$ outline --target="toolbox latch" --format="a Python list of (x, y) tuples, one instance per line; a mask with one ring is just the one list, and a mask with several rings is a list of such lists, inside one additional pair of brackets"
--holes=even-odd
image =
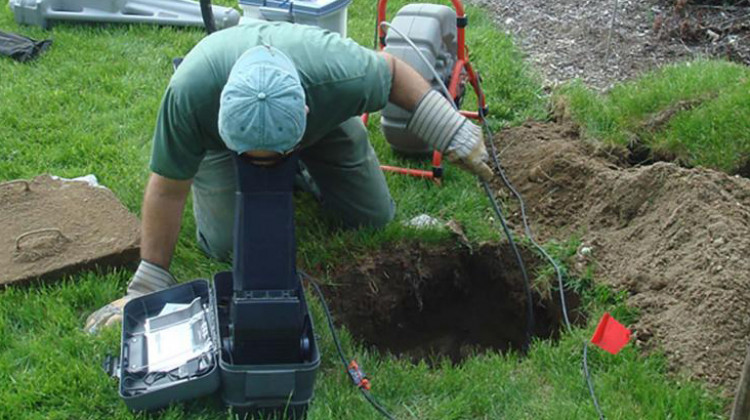
[(120, 357), (112, 356), (111, 354), (107, 354), (102, 364), (102, 367), (106, 373), (110, 376), (114, 378), (120, 378)]

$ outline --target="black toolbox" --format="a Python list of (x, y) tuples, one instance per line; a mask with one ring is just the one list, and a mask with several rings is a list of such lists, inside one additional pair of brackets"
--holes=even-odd
[(250, 365), (234, 365), (230, 353), (223, 348), (228, 335), (228, 303), (232, 295), (232, 272), (222, 272), (215, 275), (213, 285), (203, 278), (133, 299), (124, 306), (120, 356), (106, 360), (105, 369), (113, 376), (119, 378), (119, 394), (130, 409), (135, 411), (156, 410), (174, 403), (212, 394), (221, 389), (222, 401), (243, 413), (283, 414), (288, 418), (303, 418), (313, 395), (314, 382), (320, 362), (320, 356), (310, 316), (306, 317), (309, 344), (311, 348), (310, 357), (301, 363)]

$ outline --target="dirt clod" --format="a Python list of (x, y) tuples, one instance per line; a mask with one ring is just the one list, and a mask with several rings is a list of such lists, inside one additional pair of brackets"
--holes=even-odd
[[(597, 279), (629, 293), (628, 303), (640, 309), (640, 319), (634, 327), (637, 338), (647, 350), (658, 348), (665, 351), (673, 368), (705, 380), (728, 392), (734, 392), (750, 335), (750, 180), (707, 169), (686, 169), (671, 163), (659, 162), (649, 166), (631, 167), (600, 153), (579, 139), (576, 131), (567, 126), (553, 123), (527, 123), (499, 133), (496, 138), (501, 160), (514, 184), (525, 199), (533, 229), (542, 240), (554, 237), (562, 240), (574, 233), (581, 234), (584, 245), (593, 249), (592, 255), (597, 265)], [(519, 214), (509, 217), (518, 221)]]
[[(356, 265), (340, 269), (332, 284), (324, 288), (335, 317), (366, 344), (399, 355), (431, 361), (434, 356), (445, 356), (456, 362), (476, 352), (490, 349), (501, 350), (522, 350), (527, 341), (527, 300), (522, 278), (513, 253), (508, 246), (485, 244), (472, 250), (457, 244), (432, 247), (417, 244), (412, 246), (402, 245), (385, 249), (371, 255)], [(561, 328), (561, 312), (557, 295), (544, 298), (534, 293), (534, 316), (533, 337), (556, 338)], [(583, 318), (576, 310), (579, 304), (578, 297), (571, 294), (567, 300), (569, 310), (576, 321), (580, 322)], [(531, 277), (538, 262), (534, 255), (524, 252), (523, 257)]]

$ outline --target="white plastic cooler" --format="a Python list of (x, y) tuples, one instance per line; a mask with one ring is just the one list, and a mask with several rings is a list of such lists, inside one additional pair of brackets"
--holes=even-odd
[(257, 19), (269, 21), (285, 21), (316, 26), (338, 33), (346, 38), (347, 16), (347, 8), (351, 0), (245, 0), (240, 0), (240, 5), (244, 11), (240, 24), (250, 19)]

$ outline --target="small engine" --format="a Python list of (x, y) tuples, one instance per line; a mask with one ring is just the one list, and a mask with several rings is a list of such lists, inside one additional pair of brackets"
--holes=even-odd
[[(457, 59), (457, 37), (456, 14), (453, 8), (434, 4), (410, 4), (399, 10), (391, 25), (410, 39), (414, 43), (435, 69), (447, 87), (450, 83), (451, 74)], [(381, 112), (381, 128), (388, 142), (395, 151), (407, 155), (420, 156), (432, 153), (431, 148), (407, 131), (406, 126), (412, 113), (390, 102)], [(418, 71), (432, 86), (442, 92), (435, 77), (429, 68), (410, 45), (395, 31), (388, 31), (385, 41), (384, 51), (402, 60)], [(459, 98), (463, 91), (463, 86), (459, 85)]]

